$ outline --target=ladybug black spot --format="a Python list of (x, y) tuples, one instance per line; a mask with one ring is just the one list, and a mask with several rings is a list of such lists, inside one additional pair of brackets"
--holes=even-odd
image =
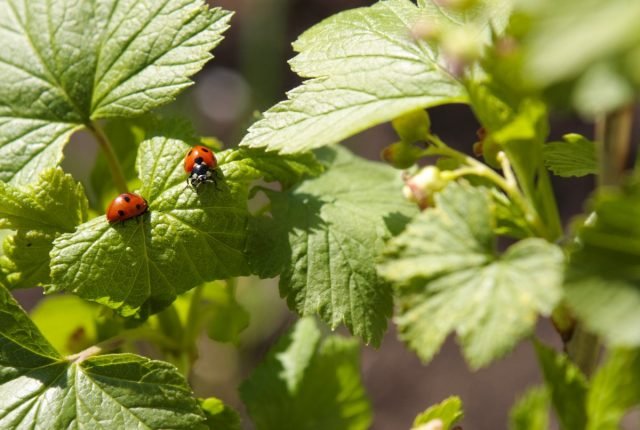
[(203, 163), (203, 159), (202, 157), (198, 157), (193, 161), (197, 164), (199, 164)]
[(125, 212), (122, 210), (118, 210), (119, 217), (120, 215), (121, 217), (125, 215)]
[(187, 155), (190, 156), (192, 154), (193, 150), (190, 150)]
[(201, 148), (203, 152), (208, 153), (209, 151), (209, 150), (205, 148)]
[(129, 200), (131, 200), (129, 196), (124, 196), (124, 199), (127, 203), (131, 201)]
[(138, 209), (138, 211), (141, 207), (141, 205), (140, 204), (136, 204), (136, 209)]

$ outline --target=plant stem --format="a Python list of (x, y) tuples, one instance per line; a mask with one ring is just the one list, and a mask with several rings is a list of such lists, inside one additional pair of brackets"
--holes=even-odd
[(147, 327), (142, 326), (137, 328), (123, 331), (117, 335), (91, 346), (80, 352), (66, 357), (67, 361), (79, 363), (90, 357), (115, 350), (121, 347), (126, 341), (141, 340), (146, 340), (168, 349), (178, 350), (180, 346), (176, 341), (153, 330)]
[(197, 340), (199, 326), (199, 322), (201, 318), (201, 309), (200, 302), (203, 294), (204, 284), (201, 284), (194, 289), (191, 297), (187, 319), (184, 330), (183, 348), (186, 350), (193, 347), (193, 346)]
[(535, 232), (542, 237), (547, 237), (548, 233), (537, 212), (528, 202), (521, 192), (514, 176), (508, 159), (504, 153), (500, 158), (504, 169), (506, 169), (504, 177), (483, 163), (465, 154), (450, 147), (443, 142), (435, 135), (430, 135), (430, 141), (434, 146), (425, 151), (425, 155), (440, 155), (447, 156), (460, 161), (470, 167), (458, 169), (452, 172), (461, 172), (459, 176), (471, 174), (482, 177), (492, 182), (506, 193), (509, 198), (520, 208), (525, 215), (527, 221)]
[[(596, 142), (598, 150), (599, 167), (598, 184), (598, 190), (604, 187), (620, 185), (629, 151), (633, 113), (633, 105), (628, 105), (599, 118), (596, 123)], [(586, 331), (581, 324), (576, 324), (573, 336), (566, 346), (569, 356), (586, 375), (590, 375), (595, 368), (599, 358), (600, 344), (598, 337)]]
[(633, 105), (629, 105), (624, 107), (605, 116), (600, 117), (596, 123), (596, 140), (598, 152), (599, 166), (598, 187), (620, 185), (629, 152), (630, 145), (631, 129), (633, 117)]
[(107, 136), (97, 122), (93, 122), (86, 125), (88, 129), (89, 129), (96, 139), (103, 151), (112, 174), (112, 178), (117, 188), (120, 193), (127, 193), (128, 189), (125, 177), (123, 171), (111, 144)]

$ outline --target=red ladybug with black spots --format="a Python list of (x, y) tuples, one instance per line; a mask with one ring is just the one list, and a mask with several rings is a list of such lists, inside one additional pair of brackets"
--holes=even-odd
[(143, 214), (148, 210), (148, 205), (145, 199), (137, 194), (129, 193), (123, 193), (116, 197), (110, 204), (106, 212), (106, 216), (109, 223), (116, 223), (125, 221)]
[(188, 185), (197, 190), (202, 183), (209, 182), (213, 182), (217, 189), (217, 161), (213, 151), (208, 148), (199, 145), (190, 149), (186, 155), (184, 161), (184, 169), (188, 175), (187, 182)]

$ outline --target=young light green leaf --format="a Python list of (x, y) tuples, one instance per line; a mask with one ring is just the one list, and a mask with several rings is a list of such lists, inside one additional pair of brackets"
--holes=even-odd
[(131, 354), (106, 355), (71, 361), (64, 360), (45, 339), (4, 287), (0, 286), (0, 428), (25, 429), (34, 427), (52, 429), (64, 428), (93, 429), (97, 423), (104, 428), (145, 428), (206, 429), (203, 415), (186, 382), (176, 369), (167, 363), (151, 360)]
[(27, 288), (36, 286), (47, 283), (49, 279), (49, 267), (50, 259), (49, 254), (52, 248), (56, 235), (52, 233), (46, 233), (36, 230), (21, 230), (13, 235), (6, 238), (3, 242), (3, 249), (4, 253), (0, 258), (0, 272), (2, 272), (8, 284), (12, 288)]
[(15, 183), (31, 182), (44, 169), (56, 165), (62, 159), (62, 149), (71, 133), (94, 119), (113, 117), (129, 117), (145, 113), (172, 100), (182, 89), (191, 84), (189, 77), (198, 71), (211, 57), (209, 53), (221, 40), (220, 34), (226, 29), (230, 14), (218, 8), (208, 9), (202, 0), (152, 1), (108, 0), (97, 3), (60, 0), (53, 9), (45, 0), (20, 1), (14, 0), (0, 0), (0, 38), (3, 42), (0, 57), (0, 180)]
[(603, 337), (611, 344), (622, 346), (640, 346), (640, 314), (636, 310), (640, 305), (640, 285), (639, 268), (640, 246), (640, 231), (636, 225), (640, 215), (640, 185), (634, 184), (619, 192), (607, 191), (597, 196), (595, 204), (595, 214), (579, 231), (576, 246), (570, 256), (565, 285), (567, 300), (573, 311), (587, 327)]
[(39, 177), (37, 183), (24, 187), (19, 188), (6, 183), (0, 182), (0, 228), (36, 230), (48, 233), (73, 231), (76, 226), (87, 218), (88, 205), (83, 188), (80, 184), (74, 181), (71, 175), (66, 174), (59, 168), (45, 170)]
[(550, 400), (549, 391), (544, 387), (535, 387), (528, 390), (516, 403), (512, 408), (509, 415), (509, 430), (549, 430), (549, 416)]
[(388, 166), (363, 160), (342, 149), (338, 151), (327, 150), (326, 156), (335, 157), (325, 174), (305, 182), (288, 193), (268, 192), (272, 205), (273, 218), (283, 236), (280, 240), (290, 245), (280, 280), (281, 295), (286, 296), (289, 307), (304, 315), (318, 314), (333, 328), (343, 323), (355, 334), (368, 343), (379, 344), (392, 311), (391, 287), (376, 275), (374, 260), (393, 230), (397, 232), (417, 209), (403, 198), (400, 191), (402, 186), (399, 173)]
[(0, 268), (11, 288), (26, 288), (49, 283), (49, 254), (54, 239), (61, 233), (73, 231), (76, 225), (87, 219), (88, 203), (82, 186), (58, 168), (42, 171), (37, 182), (24, 187), (18, 187), (0, 182), (0, 225), (18, 230), (14, 235), (6, 238), (3, 243), (4, 254), (0, 259)]
[(606, 362), (597, 372), (593, 378), (587, 399), (587, 405), (588, 423), (587, 430), (615, 430), (619, 429), (620, 422), (626, 412), (634, 406), (640, 404), (640, 386), (637, 381), (640, 374), (640, 350), (626, 350), (618, 349), (611, 352)]
[(462, 402), (458, 396), (452, 396), (435, 405), (430, 407), (415, 418), (412, 428), (417, 430), (423, 425), (437, 419), (442, 422), (442, 430), (449, 430), (456, 423), (463, 418)]
[(219, 152), (217, 156), (219, 163), (227, 166), (225, 171), (227, 179), (239, 182), (250, 182), (261, 178), (268, 182), (277, 181), (287, 188), (307, 177), (316, 177), (324, 170), (323, 165), (318, 162), (312, 153), (303, 153), (292, 155), (283, 155), (273, 152), (268, 152), (262, 149), (240, 148)]
[(451, 331), (457, 331), (466, 357), (472, 368), (478, 368), (503, 355), (534, 328), (537, 314), (549, 315), (561, 295), (563, 253), (558, 247), (539, 239), (525, 239), (510, 247), (501, 256), (495, 253), (494, 221), (490, 196), (486, 189), (472, 187), (465, 183), (452, 183), (436, 196), (436, 207), (423, 212), (413, 219), (404, 232), (388, 243), (379, 271), (382, 276), (395, 284), (399, 313), (396, 320), (402, 338), (425, 361), (430, 360)]
[(588, 140), (582, 136), (577, 134), (568, 134), (563, 136), (563, 141), (553, 142), (547, 143), (544, 147), (544, 158), (545, 164), (555, 175), (565, 177), (579, 177), (597, 173), (596, 147), (593, 141)]
[(266, 359), (241, 386), (240, 393), (257, 430), (297, 430), (301, 429), (312, 430), (342, 429), (347, 430), (365, 430), (371, 425), (371, 409), (362, 384), (359, 372), (358, 345), (355, 340), (330, 335), (319, 342), (320, 331), (313, 319), (305, 318), (298, 322), (293, 332), (283, 337), (269, 354)]
[(163, 136), (151, 137), (140, 144), (137, 166), (143, 186), (139, 193), (149, 202), (149, 213), (123, 224), (110, 224), (101, 216), (79, 226), (76, 232), (60, 236), (54, 243), (51, 266), (52, 291), (66, 290), (115, 309), (125, 316), (157, 311), (173, 301), (177, 295), (207, 281), (249, 274), (244, 251), (247, 233), (248, 213), (246, 206), (247, 185), (225, 180), (226, 169), (224, 164), (220, 169), (222, 175), (217, 188), (212, 184), (206, 184), (198, 192), (186, 187), (182, 161), (190, 146), (180, 136), (185, 135), (179, 123), (172, 134), (166, 126)]
[[(253, 125), (240, 145), (250, 147), (262, 147), (283, 153), (296, 153), (338, 142), (365, 129), (417, 109), (465, 100), (464, 90), (459, 82), (449, 73), (442, 57), (437, 49), (411, 34), (424, 17), (423, 12), (408, 0), (386, 0), (366, 8), (360, 8), (339, 13), (306, 31), (294, 44), (294, 49), (300, 54), (291, 60), (292, 69), (301, 76), (309, 79), (301, 86), (288, 93), (289, 100), (279, 103), (265, 113), (264, 118)], [(445, 20), (441, 14), (432, 19)]]
[(220, 400), (213, 397), (205, 399), (200, 399), (200, 406), (206, 417), (206, 423), (209, 430), (242, 430), (240, 417), (237, 412), (225, 404)]
[(563, 429), (567, 430), (576, 429), (584, 429), (587, 421), (585, 406), (585, 401), (587, 394), (587, 381), (579, 369), (569, 359), (565, 354), (561, 354), (535, 341), (536, 352), (548, 388), (550, 392), (553, 405)]

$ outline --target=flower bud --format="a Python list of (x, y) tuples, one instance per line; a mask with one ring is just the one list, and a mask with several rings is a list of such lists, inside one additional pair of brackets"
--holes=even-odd
[(444, 188), (448, 182), (447, 178), (443, 176), (439, 168), (435, 166), (427, 166), (413, 176), (405, 179), (405, 185), (403, 189), (403, 193), (408, 200), (416, 202), (421, 209), (424, 209), (432, 204), (433, 195)]
[(429, 42), (433, 42), (438, 41), (442, 33), (441, 24), (435, 20), (427, 17), (424, 17), (417, 20), (411, 28), (411, 33), (415, 40), (423, 40)]
[(422, 155), (423, 150), (411, 144), (401, 141), (399, 141), (388, 146), (381, 151), (381, 158), (396, 168), (401, 169), (405, 169), (410, 167), (416, 163), (416, 162)]
[(482, 47), (481, 42), (478, 36), (479, 32), (473, 25), (467, 25), (462, 27), (452, 29), (443, 35), (442, 47), (448, 62), (450, 71), (457, 76), (461, 75), (466, 67), (478, 59), (479, 59), (482, 53)]

